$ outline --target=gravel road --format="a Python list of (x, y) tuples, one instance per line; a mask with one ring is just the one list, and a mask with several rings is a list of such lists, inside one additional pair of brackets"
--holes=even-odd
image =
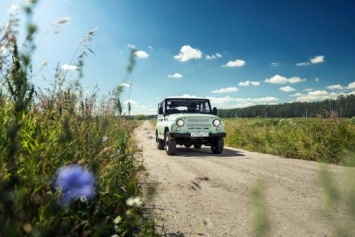
[[(178, 146), (175, 156), (168, 156), (165, 151), (156, 149), (154, 127), (146, 120), (135, 132), (138, 143), (143, 150), (143, 160), (147, 174), (144, 183), (148, 183), (156, 188), (156, 193), (153, 199), (146, 201), (147, 208), (153, 210), (157, 223), (157, 230), (164, 236), (176, 236), (180, 234), (187, 236), (253, 236), (252, 190), (258, 180), (262, 180), (265, 186), (266, 211), (270, 222), (270, 236), (333, 236), (333, 232), (323, 214), (321, 193), (318, 183), (320, 164), (313, 162), (282, 158), (275, 156), (226, 147), (221, 155), (213, 155), (209, 147), (203, 147), (199, 150)], [(332, 165), (328, 165), (331, 173), (336, 177), (344, 173), (345, 168)]]

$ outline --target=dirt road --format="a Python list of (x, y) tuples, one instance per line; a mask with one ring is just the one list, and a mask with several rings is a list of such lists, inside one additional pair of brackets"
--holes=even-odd
[[(320, 165), (314, 162), (282, 158), (275, 156), (226, 147), (222, 155), (213, 155), (209, 147), (203, 147), (199, 150), (177, 146), (176, 156), (169, 156), (163, 151), (156, 148), (154, 129), (150, 122), (146, 121), (134, 132), (143, 151), (144, 164), (148, 174), (147, 182), (156, 185), (156, 193), (154, 199), (147, 203), (147, 207), (152, 209), (155, 215), (160, 233), (165, 236), (175, 236), (181, 233), (185, 236), (253, 236), (252, 189), (258, 180), (263, 180), (266, 188), (265, 194), (267, 215), (270, 222), (270, 236), (333, 236), (333, 232), (323, 214), (321, 189), (317, 183), (319, 175)], [(329, 166), (332, 173), (336, 175), (343, 173), (343, 167)]]

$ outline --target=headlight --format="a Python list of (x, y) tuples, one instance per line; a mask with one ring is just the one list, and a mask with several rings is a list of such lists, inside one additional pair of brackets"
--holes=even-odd
[(221, 124), (221, 121), (218, 119), (214, 119), (216, 120), (213, 120), (213, 124), (216, 128), (217, 127)]
[(176, 125), (180, 127), (184, 126), (184, 121), (181, 119), (180, 119), (176, 121)]

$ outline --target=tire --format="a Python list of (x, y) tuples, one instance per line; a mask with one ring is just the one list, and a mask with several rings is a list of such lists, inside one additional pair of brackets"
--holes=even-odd
[(214, 154), (221, 154), (223, 150), (224, 145), (224, 141), (223, 137), (219, 137), (221, 138), (216, 138), (212, 140), (211, 149)]
[(174, 155), (176, 150), (176, 143), (175, 139), (174, 139), (170, 137), (170, 133), (168, 132), (166, 132), (165, 139), (165, 145), (166, 153), (169, 155)]
[(165, 146), (164, 140), (158, 138), (157, 132), (156, 134), (156, 141), (158, 150), (163, 150), (164, 148), (164, 144)]
[(194, 149), (201, 149), (202, 144), (201, 146), (201, 144), (196, 144), (195, 146), (194, 144)]

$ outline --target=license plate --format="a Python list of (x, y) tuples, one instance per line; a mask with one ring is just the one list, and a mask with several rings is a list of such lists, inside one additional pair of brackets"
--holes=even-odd
[(196, 133), (191, 133), (191, 137), (208, 137), (209, 135), (209, 133), (205, 132), (194, 132)]

